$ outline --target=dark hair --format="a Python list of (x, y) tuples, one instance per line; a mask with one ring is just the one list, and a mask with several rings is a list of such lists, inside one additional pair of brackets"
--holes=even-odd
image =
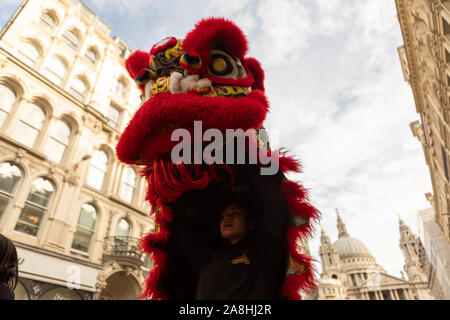
[(242, 207), (246, 214), (248, 221), (255, 221), (257, 217), (259, 209), (258, 210), (258, 205), (257, 201), (252, 193), (248, 191), (243, 192), (231, 192), (226, 195), (221, 202), (219, 213), (222, 213), (226, 206), (232, 203), (238, 203)]
[(17, 251), (12, 241), (6, 237), (0, 234), (0, 283), (9, 283), (14, 290), (17, 284), (18, 272), (18, 258)]

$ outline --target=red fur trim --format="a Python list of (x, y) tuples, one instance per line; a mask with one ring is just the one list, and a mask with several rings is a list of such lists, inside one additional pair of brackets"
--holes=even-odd
[(289, 252), (291, 257), (295, 262), (302, 263), (306, 264), (307, 270), (303, 273), (299, 275), (288, 275), (282, 289), (282, 297), (288, 299), (301, 299), (300, 290), (301, 290), (308, 294), (312, 293), (313, 291), (317, 289), (317, 285), (316, 281), (314, 277), (314, 268), (312, 262), (315, 260), (306, 255), (299, 252), (299, 248), (297, 242), (302, 239), (298, 236), (300, 236), (300, 231), (299, 227), (293, 227), (288, 229), (287, 242), (288, 240)]
[(160, 134), (161, 129), (169, 124), (181, 128), (190, 128), (195, 120), (202, 120), (202, 126), (205, 130), (209, 128), (216, 128), (224, 132), (228, 129), (236, 129), (241, 128), (245, 130), (252, 128), (260, 128), (269, 108), (267, 99), (261, 91), (255, 89), (246, 97), (235, 98), (221, 97), (204, 97), (194, 94), (177, 94), (165, 93), (159, 94), (145, 102), (136, 113), (121, 136), (116, 148), (116, 152), (119, 160), (128, 164), (135, 164), (145, 149), (145, 157), (140, 160), (151, 161), (157, 156), (150, 150), (156, 146), (149, 143), (158, 136), (165, 136), (168, 141), (158, 141), (167, 148), (157, 148), (161, 150), (170, 151), (172, 144), (168, 135)]
[(264, 83), (264, 79), (265, 77), (264, 72), (259, 62), (259, 61), (254, 58), (249, 57), (245, 59), (243, 63), (246, 67), (246, 69), (252, 73), (255, 80), (251, 88), (260, 90), (264, 92), (265, 90)]
[(212, 83), (216, 84), (229, 85), (247, 87), (252, 87), (253, 83), (255, 82), (253, 74), (250, 72), (248, 72), (248, 76), (244, 78), (233, 79), (231, 78), (225, 78), (208, 74), (206, 74), (202, 75), (206, 78), (210, 79)]
[(292, 300), (303, 300), (300, 291), (302, 291), (307, 294), (311, 294), (317, 289), (317, 285), (312, 275), (312, 271), (309, 270), (304, 273), (299, 275), (288, 275), (284, 284), (283, 285), (281, 295), (283, 299)]
[(286, 180), (279, 186), (286, 197), (287, 198), (292, 198), (301, 200), (306, 199), (307, 199), (307, 190), (300, 184), (294, 181), (290, 180)]
[(164, 229), (160, 229), (160, 231), (158, 232), (153, 233), (149, 233), (141, 239), (140, 244), (140, 249), (147, 253), (148, 254), (152, 253), (154, 249), (153, 247), (157, 244), (162, 244), (162, 245), (166, 244), (169, 238), (169, 233), (168, 231)]
[(160, 300), (158, 299), (164, 300), (168, 298), (165, 293), (161, 292), (158, 287), (158, 284), (162, 277), (166, 276), (167, 265), (167, 261), (168, 257), (166, 252), (160, 249), (153, 248), (153, 258), (154, 268), (150, 271), (149, 276), (146, 281), (144, 290), (140, 298), (149, 298), (153, 300)]
[(282, 287), (281, 294), (282, 299), (291, 300), (302, 300), (302, 297), (300, 293), (301, 281), (298, 275), (287, 275), (286, 278), (285, 282)]
[(292, 156), (287, 156), (287, 151), (281, 150), (280, 149), (279, 166), (280, 170), (284, 173), (291, 172), (289, 171), (294, 172), (301, 173), (302, 171), (302, 167), (299, 161)]
[(307, 202), (303, 202), (293, 198), (289, 198), (285, 199), (287, 200), (290, 212), (292, 216), (300, 218), (309, 218), (314, 220), (318, 220), (319, 218), (319, 211), (310, 204)]
[[(148, 68), (149, 64), (149, 57), (150, 57), (149, 53), (143, 51), (137, 50), (129, 56), (125, 62), (125, 65), (128, 72), (134, 83), (138, 73), (141, 69)], [(143, 93), (144, 89), (144, 86), (139, 86), (140, 89)]]
[(308, 220), (310, 222), (306, 225), (296, 227), (299, 232), (301, 237), (305, 239), (311, 236), (313, 232), (313, 224), (319, 220), (320, 216), (320, 212), (313, 206), (308, 202), (308, 197), (307, 190), (303, 186), (296, 182), (287, 180), (282, 183), (280, 187), (285, 197), (288, 204), (289, 210), (291, 216)]
[(160, 210), (160, 211), (156, 213), (155, 221), (157, 224), (164, 225), (164, 226), (173, 222), (173, 211), (171, 207), (164, 204), (163, 200), (159, 198), (157, 200), (157, 206)]
[(219, 43), (223, 45), (238, 58), (242, 61), (248, 49), (248, 45), (247, 40), (240, 28), (235, 25), (232, 21), (222, 18), (208, 18), (202, 20), (197, 23), (193, 30), (188, 33), (183, 41), (182, 46), (184, 50), (197, 52), (200, 56), (202, 61), (202, 65), (200, 69), (201, 74), (206, 74), (206, 69), (210, 61), (210, 51), (215, 43)]

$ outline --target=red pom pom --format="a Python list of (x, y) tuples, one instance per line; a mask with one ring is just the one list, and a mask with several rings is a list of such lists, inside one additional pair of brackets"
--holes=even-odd
[[(143, 68), (148, 68), (150, 55), (149, 54), (149, 53), (143, 51), (137, 50), (132, 54), (128, 57), (125, 63), (126, 68), (131, 78), (135, 81), (136, 77), (140, 70), (145, 69)], [(144, 89), (141, 85), (140, 87), (142, 91)]]
[(244, 64), (249, 72), (251, 72), (254, 78), (254, 82), (252, 86), (252, 89), (256, 89), (260, 90), (264, 92), (265, 91), (264, 82), (264, 76), (265, 78), (264, 72), (259, 62), (259, 61), (254, 58), (247, 58), (244, 60)]

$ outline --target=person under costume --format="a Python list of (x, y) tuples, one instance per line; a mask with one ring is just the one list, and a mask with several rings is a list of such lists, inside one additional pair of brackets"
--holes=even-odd
[[(288, 207), (283, 194), (271, 176), (260, 176), (258, 166), (241, 166), (240, 171), (240, 177), (245, 176), (248, 186), (254, 193), (247, 191), (222, 193), (222, 200), (218, 203), (219, 215), (228, 215), (217, 221), (217, 228), (221, 230), (209, 239), (204, 239), (193, 231), (195, 227), (185, 227), (193, 224), (196, 217), (190, 217), (180, 214), (176, 229), (172, 229), (173, 241), (177, 254), (187, 261), (192, 269), (199, 275), (196, 286), (195, 299), (202, 300), (272, 300), (278, 298), (285, 275), (287, 252), (285, 244), (285, 236), (288, 225)], [(226, 224), (231, 223), (233, 218), (228, 216), (238, 213), (246, 215), (247, 232), (235, 243), (231, 243), (233, 239), (226, 239)], [(180, 201), (180, 206), (191, 208), (188, 201)], [(258, 204), (252, 198), (262, 199)], [(174, 286), (180, 285), (174, 282)]]

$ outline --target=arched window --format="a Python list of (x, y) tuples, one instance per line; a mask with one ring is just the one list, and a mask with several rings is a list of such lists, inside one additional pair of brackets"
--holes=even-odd
[(117, 82), (116, 87), (116, 91), (117, 95), (121, 97), (125, 97), (126, 91), (126, 86), (125, 82), (121, 79), (120, 78)]
[(30, 191), (15, 228), (15, 230), (34, 236), (36, 236), (39, 230), (43, 218), (46, 213), (52, 196), (54, 192), (54, 188), (52, 184), (48, 179), (41, 177), (34, 181), (31, 187)]
[(67, 73), (67, 67), (65, 63), (59, 58), (57, 57), (53, 57), (48, 63), (47, 65), (42, 72), (44, 76), (48, 78), (49, 80), (58, 85), (61, 85)]
[(31, 148), (34, 144), (38, 136), (46, 118), (46, 115), (43, 109), (38, 105), (34, 103), (29, 103), (24, 106), (22, 110), (20, 110), (20, 120), (14, 130), (12, 136), (12, 138), (18, 141)]
[(91, 165), (88, 176), (87, 181), (89, 185), (99, 190), (101, 190), (103, 186), (104, 178), (105, 178), (108, 165), (108, 157), (105, 151), (99, 150), (94, 153), (92, 160)]
[(89, 48), (86, 52), (84, 57), (86, 58), (84, 59), (93, 65), (97, 64), (96, 63), (98, 58), (97, 55), (96, 51), (92, 48)]
[(97, 219), (97, 210), (93, 205), (89, 204), (83, 204), (78, 221), (76, 233), (75, 233), (72, 244), (72, 248), (81, 251), (88, 252), (89, 250)]
[(125, 219), (123, 218), (118, 221), (115, 232), (115, 236), (118, 237), (128, 237), (130, 233), (130, 225), (128, 221)]
[(19, 48), (18, 51), (21, 60), (31, 67), (34, 66), (41, 54), (40, 50), (36, 44), (28, 40), (22, 43)]
[(39, 23), (44, 27), (49, 30), (52, 30), (55, 26), (56, 25), (56, 21), (55, 19), (50, 13), (46, 12), (41, 15)]
[(113, 128), (116, 129), (118, 129), (121, 113), (121, 111), (117, 108), (114, 106), (110, 104), (108, 109), (107, 112), (106, 117), (108, 121), (107, 124)]
[(133, 198), (134, 193), (136, 186), (136, 173), (135, 169), (131, 167), (127, 167), (124, 171), (123, 181), (121, 193), (121, 198), (126, 201), (131, 203)]
[(51, 160), (55, 162), (60, 163), (63, 157), (65, 151), (69, 143), (71, 134), (71, 129), (69, 125), (65, 121), (61, 120), (56, 120), (52, 127), (51, 126), (50, 136), (45, 149), (44, 154)]
[(0, 164), (0, 218), (6, 210), (9, 203), (12, 199), (13, 195), (20, 180), (22, 175), (20, 169), (12, 163), (5, 162)]
[(0, 128), (2, 127), (12, 108), (17, 98), (17, 97), (14, 91), (2, 84), (0, 84)]
[(62, 38), (65, 43), (70, 47), (75, 50), (79, 45), (80, 44), (80, 40), (78, 35), (76, 31), (73, 29), (71, 30), (66, 30)]
[(86, 84), (81, 78), (77, 77), (73, 80), (73, 82), (70, 88), (69, 93), (76, 98), (81, 101), (83, 101), (85, 97), (87, 90), (87, 86)]

